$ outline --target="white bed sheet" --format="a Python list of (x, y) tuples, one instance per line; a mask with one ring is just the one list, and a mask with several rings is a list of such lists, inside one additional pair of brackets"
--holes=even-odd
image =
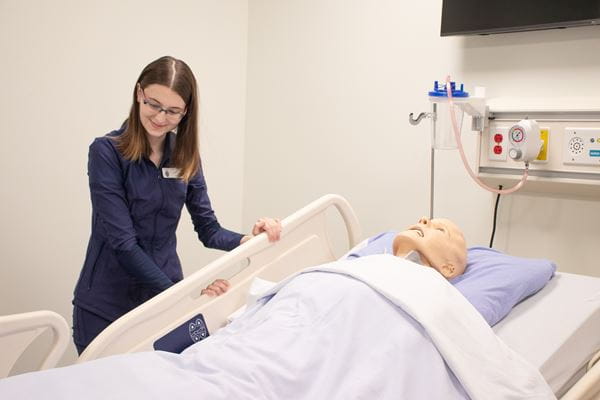
[[(399, 268), (399, 263), (409, 261), (382, 255), (359, 259), (339, 270), (369, 280), (369, 285), (339, 273), (313, 272), (300, 275), (287, 283), (274, 296), (261, 299), (234, 322), (179, 355), (161, 352), (148, 352), (113, 356), (68, 367), (21, 375), (0, 381), (0, 398), (103, 399), (158, 398), (197, 399), (349, 399), (356, 398), (395, 399), (399, 396), (409, 399), (467, 399), (463, 384), (478, 399), (522, 399), (527, 392), (530, 398), (553, 398), (538, 372), (522, 362), (497, 339), (485, 322), (443, 278), (428, 268), (407, 265)], [(376, 264), (360, 265), (371, 262), (376, 257), (380, 258)], [(333, 270), (335, 266), (328, 264), (322, 269)], [(484, 334), (478, 324), (489, 332)], [(421, 319), (426, 327), (416, 322)]]
[(331, 273), (317, 272), (302, 275), (284, 287), (272, 301), (257, 303), (242, 316), (206, 339), (186, 349), (181, 355), (156, 351), (113, 356), (67, 367), (20, 375), (0, 381), (0, 399), (36, 398), (68, 400), (147, 399), (178, 399), (245, 400), (288, 399), (342, 400), (363, 398), (382, 399), (397, 399), (400, 392), (408, 399), (465, 399), (469, 398), (421, 326), (387, 299), (358, 280)]
[(496, 325), (493, 329), (505, 343), (538, 368), (554, 392), (560, 397), (585, 371), (586, 365), (591, 356), (600, 349), (600, 278), (558, 272), (555, 277), (538, 293), (516, 306), (507, 317)]

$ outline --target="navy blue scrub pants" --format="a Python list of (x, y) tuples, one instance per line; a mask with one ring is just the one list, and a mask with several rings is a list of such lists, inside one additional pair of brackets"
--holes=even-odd
[(92, 340), (112, 322), (89, 311), (77, 306), (74, 306), (73, 315), (73, 338), (79, 355), (82, 353)]

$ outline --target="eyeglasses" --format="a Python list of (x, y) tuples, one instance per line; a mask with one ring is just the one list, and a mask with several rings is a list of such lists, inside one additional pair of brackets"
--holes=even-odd
[(187, 110), (182, 110), (178, 108), (165, 108), (158, 102), (154, 100), (146, 98), (144, 90), (140, 88), (142, 94), (143, 100), (144, 105), (148, 106), (151, 110), (157, 114), (161, 112), (165, 112), (166, 118), (172, 121), (179, 121), (185, 114)]

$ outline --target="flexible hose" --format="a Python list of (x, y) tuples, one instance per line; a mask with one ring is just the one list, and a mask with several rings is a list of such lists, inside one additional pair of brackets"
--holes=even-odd
[(446, 89), (448, 97), (450, 115), (454, 134), (462, 161), (467, 171), (473, 180), (481, 187), (491, 192), (498, 194), (510, 194), (520, 189), (527, 179), (528, 175), (529, 163), (525, 162), (525, 168), (521, 180), (514, 186), (508, 189), (497, 189), (488, 186), (479, 179), (472, 170), (467, 161), (462, 144), (454, 109), (454, 103), (452, 99), (451, 79), (449, 74), (446, 79)]

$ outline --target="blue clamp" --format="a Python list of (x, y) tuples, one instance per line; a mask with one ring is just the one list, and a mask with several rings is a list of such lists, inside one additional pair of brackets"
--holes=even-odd
[[(429, 96), (434, 97), (447, 97), (446, 82), (442, 82), (434, 81), (434, 90), (428, 92)], [(464, 84), (460, 84), (460, 89), (456, 89), (456, 82), (450, 82), (451, 87), (452, 97), (462, 98), (469, 97), (469, 93), (464, 91)]]

